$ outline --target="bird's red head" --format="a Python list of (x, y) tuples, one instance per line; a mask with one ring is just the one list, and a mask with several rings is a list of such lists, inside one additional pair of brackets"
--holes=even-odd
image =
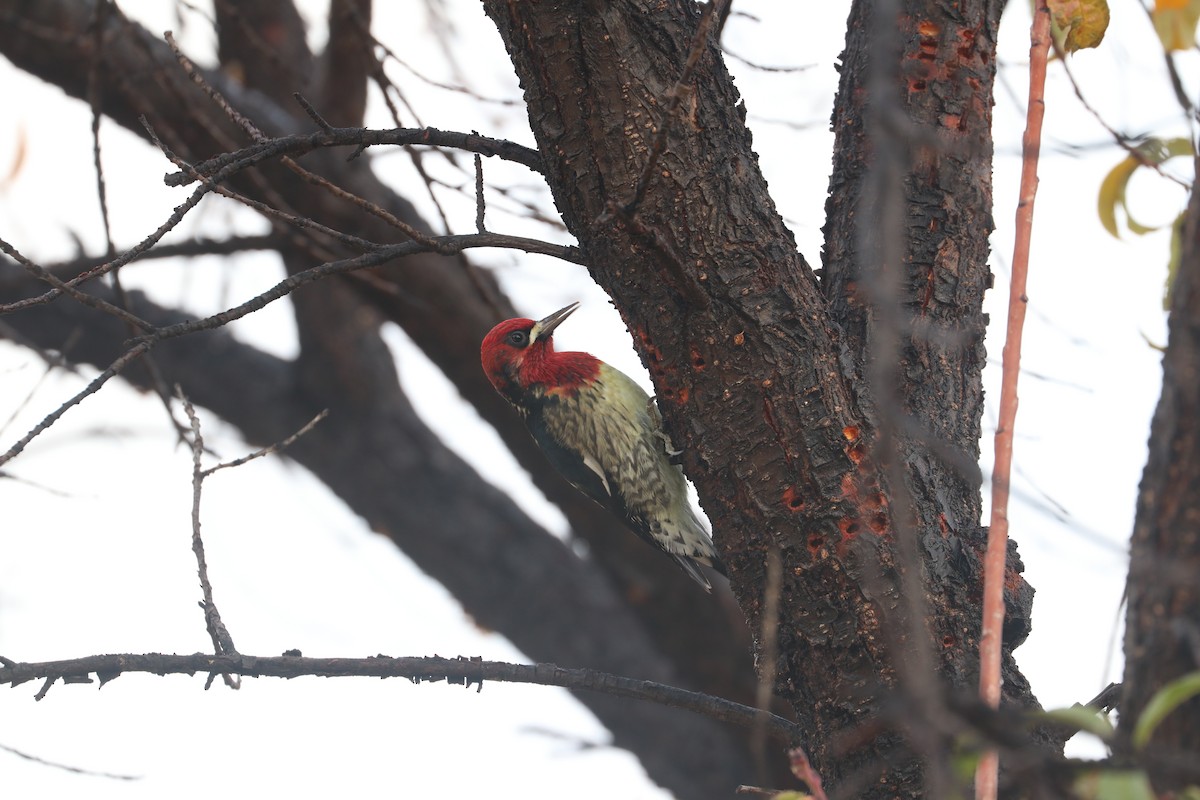
[(579, 307), (579, 303), (573, 303), (538, 321), (523, 318), (509, 319), (495, 326), (484, 338), (481, 347), (481, 359), (484, 371), (495, 388), (510, 401), (517, 402), (530, 391), (542, 394), (573, 394), (581, 384), (594, 378), (599, 370), (600, 362), (589, 354), (576, 352), (558, 353), (554, 350), (552, 336), (554, 329)]

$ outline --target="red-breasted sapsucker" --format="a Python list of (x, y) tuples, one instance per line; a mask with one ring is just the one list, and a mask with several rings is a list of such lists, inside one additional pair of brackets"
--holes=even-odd
[(689, 504), (684, 476), (668, 455), (669, 442), (662, 430), (658, 410), (645, 392), (625, 374), (587, 353), (554, 351), (552, 333), (580, 304), (574, 303), (540, 320), (510, 319), (494, 327), (484, 339), (480, 350), (483, 367), (494, 388), (520, 411), (533, 436), (553, 466), (575, 486), (621, 519), (638, 536), (670, 555), (688, 575), (711, 592), (711, 584), (696, 564), (706, 565), (725, 575), (725, 569), (706, 531)]

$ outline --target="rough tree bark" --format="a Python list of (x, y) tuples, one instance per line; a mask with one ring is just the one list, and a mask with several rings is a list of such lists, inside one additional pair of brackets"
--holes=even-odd
[[(1149, 456), (1139, 493), (1128, 578), (1125, 646), (1126, 666), (1120, 710), (1125, 750), (1130, 751), (1128, 737), (1152, 695), (1172, 680), (1200, 670), (1200, 484), (1200, 193), (1193, 192), (1184, 233), (1180, 265), (1173, 288), (1168, 345), (1163, 361), (1163, 391), (1151, 426)], [(1168, 714), (1156, 730), (1142, 755), (1157, 791), (1178, 790), (1189, 784), (1200, 784), (1196, 755), (1200, 750), (1200, 698), (1194, 698)]]
[[(584, 0), (551, 4), (485, 1), (516, 66), (557, 206), (588, 257), (594, 278), (613, 297), (655, 382), (662, 412), (715, 528), (715, 539), (731, 567), (732, 585), (755, 630), (761, 624), (767, 555), (776, 548), (783, 557), (777, 689), (812, 734), (806, 746), (828, 781), (859, 797), (913, 797), (946, 788), (944, 771), (922, 772), (920, 755), (935, 765), (949, 748), (954, 726), (941, 711), (946, 691), (971, 689), (977, 677), (980, 553), (978, 449), (983, 291), (990, 281), (986, 260), (990, 215), (990, 119), (998, 3), (904, 2), (894, 18), (876, 19), (869, 2), (854, 4), (834, 122), (838, 130), (824, 281), (817, 281), (776, 212), (756, 163), (738, 97), (709, 33), (691, 78), (680, 83), (703, 13), (694, 3)], [(1011, 635), (1005, 655), (1005, 701), (1020, 707), (1037, 706), (1010, 653), (1027, 628), (1031, 595), (1015, 558), (1009, 574)], [(871, 294), (872, 284), (895, 284), (899, 295)], [(899, 709), (897, 688), (912, 702)], [(862, 118), (887, 128), (864, 130)]]

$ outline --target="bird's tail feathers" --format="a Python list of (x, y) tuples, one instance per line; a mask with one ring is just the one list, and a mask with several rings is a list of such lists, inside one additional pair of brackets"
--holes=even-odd
[(712, 585), (700, 568), (697, 561), (687, 556), (671, 553), (673, 558), (686, 574), (703, 587), (706, 592), (711, 593), (712, 589)]
[(682, 525), (664, 526), (677, 528), (672, 536), (668, 531), (664, 548), (673, 557), (683, 570), (706, 590), (711, 592), (711, 584), (698, 565), (708, 566), (723, 575), (727, 575), (725, 566), (717, 554), (706, 528), (689, 506), (684, 512)]

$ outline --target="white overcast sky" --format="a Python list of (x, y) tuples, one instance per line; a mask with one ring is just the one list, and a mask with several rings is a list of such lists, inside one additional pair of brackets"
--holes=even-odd
[[(0, 745), (78, 768), (139, 776), (130, 782), (63, 772), (0, 751), (1, 781), (12, 796), (193, 797), (235, 788), (301, 796), (381, 791), (406, 797), (486, 793), (492, 797), (662, 798), (633, 759), (620, 751), (576, 745), (607, 742), (607, 731), (563, 690), (489, 683), (482, 692), (393, 680), (248, 680), (241, 691), (202, 690), (203, 678), (124, 676), (103, 688), (58, 685), (39, 703), (34, 684), (0, 691)], [(1095, 209), (1101, 176), (1122, 157), (1052, 66), (1034, 243), (1017, 438), (1013, 532), (1036, 590), (1033, 633), (1017, 655), (1043, 704), (1052, 707), (1087, 700), (1120, 672), (1119, 603), (1127, 561), (1125, 551), (1160, 373), (1155, 344), (1166, 341), (1160, 299), (1168, 244), (1164, 233), (1118, 242), (1101, 229)], [(25, 662), (111, 652), (208, 651), (190, 542), (190, 454), (178, 446), (160, 404), (115, 381), (68, 414), (5, 469), (23, 481), (0, 481), (0, 655)], [(450, 596), (348, 511), (302, 468), (276, 458), (217, 474), (205, 485), (203, 524), (216, 600), (241, 651), (270, 656), (295, 647), (312, 656), (431, 655), (525, 659), (505, 638), (476, 628)], [(831, 143), (828, 122), (848, 5), (738, 1), (724, 41), (730, 51), (764, 65), (813, 66), (800, 73), (761, 73), (731, 58), (773, 195), (810, 263), (818, 264)], [(0, 61), (0, 175), (24, 137), (27, 160), (13, 181), (0, 189), (0, 236), (42, 263), (102, 249), (86, 108)], [(1135, 0), (1113, 0), (1110, 41), (1072, 61), (1089, 99), (1113, 126), (1129, 132), (1184, 133), (1149, 23)], [(1002, 86), (997, 90), (994, 251), (983, 467), (990, 471), (1028, 52), (1028, 4), (1012, 2), (1002, 29)], [(578, 298), (585, 306), (560, 332), (560, 347), (588, 350), (646, 380), (619, 319), (581, 268), (518, 252), (475, 253), (495, 268), (518, 306), (536, 317)], [(376, 3), (375, 34), (432, 78), (470, 85), (487, 97), (520, 97), (498, 36), (474, 0), (448, 0), (459, 64), (450, 65), (414, 3)], [(499, 443), (398, 330), (387, 331), (404, 381), (418, 409), (455, 449), (557, 533), (565, 523), (523, 478)], [(138, 242), (186, 195), (161, 185), (167, 163), (141, 141), (106, 121), (101, 135), (117, 247)], [(200, 313), (240, 301), (275, 283), (282, 274), (274, 258), (245, 255), (179, 266), (156, 262), (125, 268), (123, 281)], [(95, 374), (51, 373), (28, 351), (0, 342), (0, 452)], [(424, 85), (392, 65), (425, 124), (533, 142), (520, 107), (484, 106)], [(213, 61), (213, 34), (205, 21), (162, 0), (123, 1), (120, 6), (155, 32), (172, 28), (202, 64)], [(237, 335), (284, 357), (296, 351), (294, 325), (285, 300), (234, 324)], [(183, 223), (182, 234), (263, 231), (253, 214), (211, 199)], [(1183, 207), (1183, 192), (1158, 179), (1139, 176), (1130, 192), (1145, 221), (1166, 222)], [(489, 228), (545, 238), (563, 236), (510, 212), (497, 197), (489, 207)], [(248, 452), (236, 433), (201, 408), (206, 441), (226, 459)], [(488, 160), (487, 177), (546, 200), (536, 175)], [(411, 187), (411, 169), (402, 153), (373, 152), (388, 179)], [(473, 229), (473, 204), (445, 193), (459, 231)], [(323, 3), (310, 2), (314, 45), (321, 46)], [(1198, 88), (1195, 56), (1180, 62), (1190, 90)], [(378, 101), (369, 124), (392, 127)]]

